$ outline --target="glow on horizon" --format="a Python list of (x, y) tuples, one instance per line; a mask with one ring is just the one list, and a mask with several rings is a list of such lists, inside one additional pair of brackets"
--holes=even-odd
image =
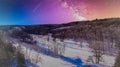
[(74, 21), (91, 20), (98, 18), (97, 19), (109, 18), (120, 17), (120, 0), (0, 0), (0, 25), (9, 25), (16, 24), (21, 25), (30, 24), (55, 24), (66, 23)]

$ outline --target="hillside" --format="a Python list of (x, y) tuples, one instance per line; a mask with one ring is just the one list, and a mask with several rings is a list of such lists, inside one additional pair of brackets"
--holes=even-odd
[[(22, 26), (17, 25), (1, 26), (0, 29), (5, 32), (4, 35), (7, 35), (4, 37), (18, 49), (19, 47), (20, 52), (25, 55), (24, 56), (26, 60), (36, 65), (44, 67), (53, 66), (51, 67), (56, 67), (56, 65), (59, 65), (61, 67), (86, 67), (90, 66), (103, 67), (110, 67), (114, 66), (115, 60), (115, 57), (119, 56), (120, 54), (118, 53), (120, 44), (119, 45), (120, 41), (120, 18), (111, 18), (107, 19), (98, 19), (90, 21), (79, 21), (63, 24), (56, 24), (38, 25), (26, 25)], [(49, 61), (57, 61), (53, 63)], [(117, 66), (120, 63), (116, 63)], [(117, 62), (120, 60), (115, 61)]]

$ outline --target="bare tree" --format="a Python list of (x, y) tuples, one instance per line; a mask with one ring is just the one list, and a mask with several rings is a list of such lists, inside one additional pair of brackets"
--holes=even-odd
[(119, 48), (117, 56), (115, 62), (114, 67), (119, 67), (120, 65), (120, 43), (118, 43), (117, 46)]
[(93, 56), (95, 60), (95, 63), (97, 64), (101, 63), (99, 62), (102, 61), (102, 57), (104, 53), (104, 49), (103, 45), (101, 41), (93, 41), (93, 43), (91, 44), (93, 44), (92, 48)]
[(115, 61), (114, 67), (120, 67), (120, 50)]

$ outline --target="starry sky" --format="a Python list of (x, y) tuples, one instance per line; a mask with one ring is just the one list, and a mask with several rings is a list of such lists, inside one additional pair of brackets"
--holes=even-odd
[(120, 17), (120, 0), (0, 0), (0, 25), (16, 25), (37, 24), (57, 24), (70, 22), (74, 21), (91, 20), (98, 18), (98, 19), (109, 18)]

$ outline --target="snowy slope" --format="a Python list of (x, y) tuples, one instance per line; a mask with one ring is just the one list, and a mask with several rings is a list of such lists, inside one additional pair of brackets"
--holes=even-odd
[[(89, 44), (85, 43), (82, 43), (83, 45), (82, 49), (78, 44), (78, 43), (72, 40), (64, 40), (64, 42), (60, 42), (60, 41), (58, 38), (57, 41), (59, 43), (65, 44), (66, 46), (65, 52), (62, 58), (57, 58), (47, 55), (45, 55), (41, 54), (42, 62), (43, 63), (39, 63), (41, 67), (84, 67), (85, 65), (86, 64), (87, 64), (86, 60), (87, 60), (90, 55), (91, 57), (93, 53), (89, 50), (91, 49), (86, 46)], [(114, 63), (115, 57), (113, 56), (105, 55), (103, 56), (104, 62), (101, 62), (101, 63), (100, 67), (112, 67)], [(47, 41), (47, 36), (41, 36), (37, 37), (39, 36), (34, 36), (34, 39), (38, 41), (39, 43), (38, 45), (41, 47), (43, 47), (47, 48), (48, 43), (50, 46), (51, 45), (54, 43), (50, 42), (49, 44)]]
[[(91, 57), (93, 53), (91, 52), (90, 52), (89, 48), (83, 47), (84, 48), (79, 48), (79, 47), (78, 45), (78, 49), (74, 49), (74, 48), (67, 47), (65, 52), (65, 56), (67, 56), (75, 58), (81, 58), (82, 60), (82, 62), (83, 60), (85, 64), (86, 62), (86, 61), (90, 55)], [(114, 63), (115, 57), (106, 55), (103, 56), (104, 62), (101, 63), (101, 64), (109, 66), (112, 66)], [(76, 47), (74, 45), (73, 43), (73, 47)]]
[(42, 62), (37, 64), (41, 67), (73, 67), (76, 66), (70, 63), (60, 59), (61, 58), (56, 58), (45, 55), (42, 55), (41, 53), (42, 61)]

